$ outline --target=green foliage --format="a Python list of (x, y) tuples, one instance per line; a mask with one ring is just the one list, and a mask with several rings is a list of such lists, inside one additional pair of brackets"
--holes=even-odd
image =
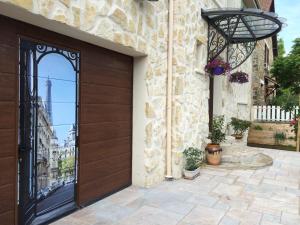
[(230, 124), (233, 128), (234, 130), (234, 134), (237, 135), (243, 135), (246, 130), (251, 126), (251, 122), (250, 121), (242, 120), (241, 120), (237, 118), (233, 117), (232, 116)]
[(72, 173), (74, 169), (75, 163), (75, 158), (73, 157), (69, 157), (63, 160), (59, 160), (58, 162), (59, 170), (59, 175), (62, 176), (60, 175), (65, 175), (67, 173)]
[(189, 147), (183, 151), (183, 156), (184, 154), (186, 162), (185, 167), (185, 169), (189, 171), (192, 171), (196, 169), (200, 166), (204, 159), (204, 152), (197, 148)]
[(263, 130), (263, 128), (259, 125), (255, 125), (254, 128), (256, 130)]
[(274, 97), (270, 103), (272, 105), (274, 105), (282, 107), (284, 110), (289, 111), (294, 110), (295, 108), (299, 103), (299, 97), (292, 92), (290, 88), (286, 88), (288, 89), (280, 89), (277, 94), (276, 97)]
[(276, 132), (274, 135), (275, 142), (278, 143), (282, 141), (286, 140), (286, 136), (285, 133), (281, 132)]
[(284, 57), (285, 53), (285, 49), (284, 42), (282, 38), (280, 38), (278, 42), (278, 56), (280, 57)]
[(275, 59), (275, 60), (272, 67), (271, 72), (276, 79), (277, 81), (283, 89), (288, 88), (290, 88), (291, 92), (296, 95), (300, 93), (300, 38), (296, 38), (294, 41), (294, 46), (293, 44), (292, 51), (287, 56), (283, 56), (281, 55)]
[(226, 136), (224, 130), (224, 116), (215, 116), (213, 119), (212, 128), (208, 138), (210, 139), (213, 144), (219, 144), (227, 139), (224, 137)]

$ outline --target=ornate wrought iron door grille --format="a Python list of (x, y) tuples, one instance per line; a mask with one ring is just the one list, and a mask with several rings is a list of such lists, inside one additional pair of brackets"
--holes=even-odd
[[(75, 175), (74, 186), (74, 193), (76, 193), (77, 173), (78, 143), (78, 128), (79, 92), (80, 52), (72, 51), (47, 44), (43, 44), (23, 39), (20, 39), (20, 58), (19, 71), (20, 75), (19, 80), (19, 92), (20, 96), (19, 101), (19, 179), (19, 206), (22, 212), (20, 214), (20, 221), (24, 224), (30, 224), (34, 218), (38, 215), (46, 213), (68, 203), (66, 201), (49, 208), (47, 210), (38, 213), (36, 208), (37, 204), (37, 152), (38, 140), (37, 136), (38, 130), (38, 113), (40, 101), (38, 94), (38, 81), (39, 77), (38, 70), (38, 65), (43, 58), (44, 57), (50, 54), (58, 54), (64, 57), (71, 64), (75, 74), (75, 86), (76, 90), (75, 99), (75, 131), (76, 137), (75, 146), (75, 166), (74, 171)], [(75, 201), (74, 197), (71, 201)]]

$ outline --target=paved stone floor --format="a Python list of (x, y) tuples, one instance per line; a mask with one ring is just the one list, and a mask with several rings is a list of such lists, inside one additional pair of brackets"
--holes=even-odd
[(212, 167), (201, 168), (201, 175), (196, 179), (192, 181), (182, 179), (170, 182), (164, 182), (155, 188), (145, 189), (132, 186), (90, 206), (76, 212), (52, 224), (53, 225), (171, 225), (278, 225), (300, 225), (300, 191), (299, 187), (300, 171), (300, 153), (276, 150), (249, 148), (249, 151), (258, 150), (272, 157), (274, 161), (273, 166), (255, 170), (229, 170)]

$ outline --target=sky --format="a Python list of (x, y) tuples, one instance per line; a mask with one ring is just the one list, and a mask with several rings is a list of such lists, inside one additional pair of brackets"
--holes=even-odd
[(59, 143), (63, 144), (68, 135), (68, 131), (72, 125), (75, 121), (75, 112), (76, 80), (75, 73), (71, 64), (71, 63), (62, 56), (58, 54), (52, 53), (54, 54), (49, 54), (42, 58), (38, 66), (38, 70), (39, 82), (38, 84), (39, 96), (41, 96), (44, 101), (46, 101), (46, 83), (48, 76), (52, 83), (52, 108), (53, 126), (56, 131)]
[(298, 37), (300, 37), (300, 0), (275, 0), (275, 10), (279, 17), (282, 17), (288, 20), (285, 22), (289, 25), (286, 27), (279, 33), (278, 38), (283, 38), (285, 46), (286, 54), (290, 51), (293, 44), (293, 40)]

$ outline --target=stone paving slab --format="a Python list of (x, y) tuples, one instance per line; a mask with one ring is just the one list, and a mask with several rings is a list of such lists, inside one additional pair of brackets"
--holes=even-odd
[(183, 179), (174, 181), (164, 182), (156, 187), (147, 189), (132, 186), (55, 222), (51, 225), (300, 225), (300, 160), (300, 153), (258, 148), (247, 147), (247, 151), (264, 153), (273, 159), (273, 165), (260, 169), (227, 169), (209, 166), (201, 169), (201, 175), (193, 181)]

